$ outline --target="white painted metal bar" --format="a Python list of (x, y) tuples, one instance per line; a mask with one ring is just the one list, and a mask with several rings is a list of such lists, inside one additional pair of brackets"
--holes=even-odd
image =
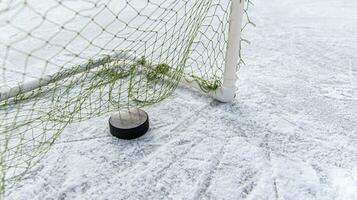
[(231, 102), (235, 97), (237, 77), (237, 70), (239, 59), (240, 45), (242, 24), (243, 22), (244, 4), (246, 0), (232, 0), (231, 5), (229, 24), (228, 41), (226, 55), (224, 74), (223, 86), (216, 91), (212, 92), (211, 96), (216, 99), (223, 102)]
[(69, 76), (73, 76), (80, 73), (97, 68), (98, 67), (102, 66), (104, 59), (109, 59), (108, 62), (111, 60), (122, 59), (132, 59), (128, 53), (124, 52), (118, 52), (113, 55), (109, 56), (102, 56), (98, 58), (92, 60), (92, 61), (75, 67), (60, 71), (51, 75), (47, 75), (35, 80), (21, 83), (16, 86), (9, 88), (5, 88), (0, 91), (0, 101), (2, 101), (16, 96), (23, 93), (29, 92), (36, 89), (47, 85), (64, 79)]

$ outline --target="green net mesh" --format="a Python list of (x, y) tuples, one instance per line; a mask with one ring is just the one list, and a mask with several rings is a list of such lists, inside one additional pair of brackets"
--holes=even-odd
[(15, 183), (42, 157), (65, 127), (70, 123), (84, 120), (126, 107), (134, 106), (140, 107), (161, 101), (172, 93), (182, 79), (197, 82), (204, 92), (216, 89), (221, 85), (225, 60), (231, 0), (57, 0), (0, 0), (0, 193), (4, 191), (5, 185), (10, 186)]

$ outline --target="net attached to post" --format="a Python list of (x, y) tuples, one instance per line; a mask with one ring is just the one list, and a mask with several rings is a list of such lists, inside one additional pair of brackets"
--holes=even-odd
[(184, 79), (190, 82), (196, 82), (204, 92), (217, 89), (221, 85), (223, 72), (229, 22), (230, 0), (79, 0), (1, 0), (0, 5), (0, 194), (5, 190), (5, 184), (9, 186), (18, 181), (44, 154), (63, 130), (69, 123), (81, 121), (126, 107), (140, 107), (158, 102), (171, 95), (180, 81)]

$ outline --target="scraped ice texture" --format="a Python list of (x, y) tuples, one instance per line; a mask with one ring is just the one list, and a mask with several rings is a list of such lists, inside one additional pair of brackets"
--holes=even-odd
[(248, 29), (244, 36), (252, 42), (249, 46), (244, 45), (244, 55), (247, 65), (242, 67), (239, 73), (238, 95), (233, 104), (219, 104), (211, 99), (181, 87), (173, 96), (161, 103), (146, 108), (151, 118), (151, 131), (141, 138), (133, 141), (121, 141), (110, 136), (107, 125), (108, 116), (92, 119), (86, 122), (70, 125), (61, 136), (46, 157), (17, 188), (12, 188), (6, 199), (184, 199), (262, 199), (299, 200), (303, 199), (330, 200), (357, 200), (357, 93), (357, 22), (357, 1), (349, 0), (340, 1), (328, 0), (305, 1), (289, 0), (282, 1), (274, 0), (269, 1), (255, 0), (250, 14), (257, 27)]

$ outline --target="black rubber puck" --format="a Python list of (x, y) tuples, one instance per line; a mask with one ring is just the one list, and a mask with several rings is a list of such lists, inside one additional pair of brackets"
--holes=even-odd
[(110, 120), (109, 118), (110, 133), (115, 137), (122, 139), (128, 140), (135, 139), (142, 136), (143, 135), (148, 131), (149, 127), (149, 119), (148, 114), (144, 111), (140, 109), (136, 108), (131, 108), (129, 109), (125, 109), (111, 115)]

